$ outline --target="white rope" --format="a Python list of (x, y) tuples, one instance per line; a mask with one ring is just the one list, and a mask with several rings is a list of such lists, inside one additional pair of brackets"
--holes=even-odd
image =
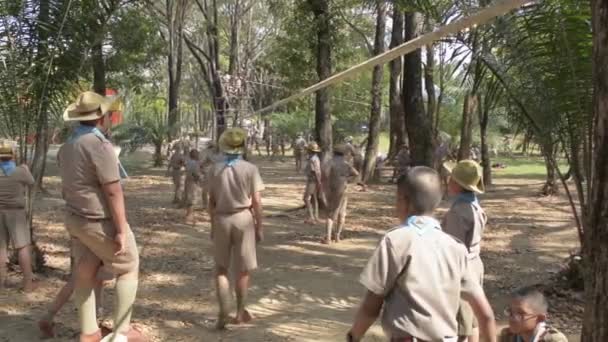
[(388, 62), (418, 49), (428, 44), (472, 26), (484, 24), (494, 18), (505, 14), (512, 10), (520, 7), (531, 0), (503, 0), (492, 6), (481, 10), (475, 14), (461, 19), (441, 27), (434, 31), (420, 36), (394, 48), (319, 82), (292, 95), (257, 111), (253, 114), (261, 114), (288, 103), (294, 100), (311, 94), (319, 90), (340, 82), (365, 70)]

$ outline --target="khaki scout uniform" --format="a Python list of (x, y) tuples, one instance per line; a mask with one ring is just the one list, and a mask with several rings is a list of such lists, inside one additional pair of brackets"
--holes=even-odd
[(300, 135), (299, 137), (297, 137), (293, 145), (294, 154), (294, 158), (296, 163), (296, 171), (299, 172), (301, 171), (301, 167), (302, 161), (305, 157), (305, 152), (307, 143), (306, 142)]
[(347, 195), (346, 193), (348, 180), (353, 177), (357, 177), (359, 174), (355, 168), (347, 162), (345, 158), (340, 156), (335, 156), (328, 164), (325, 171), (328, 182), (327, 188), (329, 217), (334, 220), (341, 218), (343, 222), (346, 215), (347, 203)]
[[(553, 327), (539, 324), (541, 327), (537, 326), (537, 331), (532, 342), (568, 342), (567, 337), (562, 333)], [(509, 328), (504, 328), (501, 332), (498, 339), (498, 342), (523, 342), (523, 339), (519, 336), (511, 332), (510, 332)]]
[(174, 186), (174, 202), (178, 202), (181, 196), (182, 178), (182, 168), (185, 164), (185, 158), (183, 154), (177, 149), (172, 155), (169, 161), (169, 169), (172, 179)]
[(139, 265), (139, 256), (134, 236), (131, 230), (126, 231), (125, 252), (114, 256), (115, 248), (114, 237), (116, 233), (116, 228), (113, 223), (109, 206), (102, 189), (102, 185), (120, 181), (118, 162), (111, 143), (105, 139), (94, 134), (89, 133), (63, 145), (58, 152), (58, 158), (62, 183), (62, 192), (67, 211), (65, 221), (65, 227), (74, 239), (72, 245), (74, 256), (77, 260), (83, 257), (98, 259), (103, 262), (105, 269), (117, 275), (138, 271)]
[[(304, 196), (304, 201), (308, 207), (310, 219), (314, 220), (318, 220), (318, 209), (319, 193), (323, 190), (318, 188), (318, 185), (321, 180), (322, 175), (321, 172), (321, 163), (318, 155), (312, 155), (309, 159), (305, 169), (305, 172), (307, 179)], [(314, 205), (314, 208), (309, 206)]]
[[(473, 279), (474, 279), (483, 287), (484, 270), (484, 266), (480, 256), (482, 235), (487, 221), (487, 217), (484, 211), (476, 200), (467, 200), (462, 197), (458, 197), (455, 201), (450, 209), (446, 214), (442, 225), (445, 233), (451, 235), (464, 244), (468, 252), (467, 256), (470, 266), (469, 270)], [(474, 334), (474, 328), (478, 328), (478, 324), (471, 307), (465, 301), (461, 301), (461, 308), (458, 313), (459, 332), (459, 336), (470, 336)]]
[(185, 206), (191, 207), (198, 204), (202, 196), (201, 186), (203, 178), (203, 166), (201, 161), (192, 159), (189, 159), (186, 163), (185, 193), (184, 202)]
[(413, 216), (403, 226), (393, 229), (386, 233), (368, 262), (360, 277), (360, 282), (370, 291), (385, 298), (382, 317), (382, 325), (386, 334), (391, 338), (405, 338), (414, 337), (423, 341), (439, 341), (456, 337), (458, 327), (456, 316), (460, 304), (459, 299), (463, 294), (478, 295), (484, 293), (477, 281), (471, 278), (468, 268), (467, 250), (452, 237), (442, 232), (439, 223), (431, 217)]
[(251, 211), (253, 194), (264, 190), (264, 186), (257, 167), (253, 164), (241, 159), (231, 164), (224, 162), (218, 162), (212, 167), (209, 180), (209, 191), (215, 202), (215, 207), (212, 224), (215, 263), (218, 267), (229, 268), (232, 254), (234, 263), (237, 271), (250, 271), (257, 268), (256, 241), (253, 215)]
[(31, 239), (30, 230), (27, 225), (25, 209), (25, 193), (26, 187), (34, 185), (34, 179), (27, 167), (17, 166), (11, 174), (7, 175), (0, 171), (0, 248), (8, 248), (9, 240), (12, 244), (14, 249), (20, 249), (31, 244)]

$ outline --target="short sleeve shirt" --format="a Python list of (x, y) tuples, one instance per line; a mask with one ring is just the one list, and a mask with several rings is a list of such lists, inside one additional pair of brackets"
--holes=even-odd
[(472, 255), (478, 256), (480, 252), (481, 242), (487, 219), (485, 211), (477, 204), (464, 201), (456, 200), (446, 214), (443, 221), (442, 225), (444, 232), (453, 236), (464, 244)]
[(181, 153), (182, 152), (175, 151), (177, 152), (174, 152), (170, 159), (169, 164), (171, 168), (175, 169), (179, 169), (183, 166), (185, 162), (184, 157)]
[(347, 185), (349, 178), (354, 177), (358, 175), (358, 173), (351, 164), (346, 161), (344, 157), (334, 157), (328, 164), (325, 171), (328, 184), (328, 188), (330, 197), (335, 197), (337, 198), (341, 196), (345, 193)]
[(92, 219), (104, 219), (111, 218), (111, 213), (106, 199), (102, 189), (102, 185), (120, 181), (118, 166), (118, 160), (111, 143), (105, 139), (89, 133), (63, 145), (58, 152), (58, 158), (62, 187), (63, 198), (66, 202), (67, 210), (77, 215)]
[(238, 160), (234, 165), (230, 166), (223, 161), (215, 163), (211, 171), (209, 182), (209, 191), (215, 202), (215, 212), (218, 214), (231, 214), (251, 208), (253, 194), (264, 190), (264, 185), (258, 169), (255, 165), (244, 160)]
[(383, 238), (369, 260), (360, 277), (360, 282), (370, 291), (385, 298), (382, 320), (382, 325), (387, 335), (395, 338), (412, 336), (423, 340), (436, 341), (446, 337), (453, 337), (457, 335), (457, 314), (460, 298), (465, 294), (479, 295), (483, 291), (479, 284), (467, 273), (468, 263), (465, 247), (439, 229), (431, 228), (420, 234), (417, 229), (410, 226), (402, 226), (389, 231)]
[(320, 160), (318, 156), (314, 155), (309, 158), (308, 163), (306, 166), (306, 170), (305, 171), (307, 176), (307, 180), (310, 181), (315, 181), (321, 177), (321, 169)]
[(4, 175), (2, 171), (0, 171), (0, 209), (19, 209), (25, 207), (25, 191), (27, 186), (32, 186), (35, 181), (29, 170), (25, 167), (21, 166), (17, 166), (12, 174), (8, 175)]

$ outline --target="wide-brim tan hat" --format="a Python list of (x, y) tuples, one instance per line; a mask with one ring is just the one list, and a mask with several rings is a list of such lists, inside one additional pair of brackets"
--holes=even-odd
[(118, 96), (112, 96), (106, 97), (91, 91), (87, 91), (80, 94), (74, 103), (70, 104), (65, 110), (63, 116), (64, 121), (89, 121), (96, 120), (111, 112), (120, 110), (121, 104)]
[(465, 189), (473, 192), (481, 194), (485, 192), (485, 187), (483, 181), (483, 172), (481, 166), (476, 162), (472, 160), (462, 160), (453, 167), (451, 167), (445, 162), (443, 166), (451, 175), (451, 177), (454, 181)]
[(308, 151), (313, 152), (320, 152), (321, 150), (319, 146), (316, 142), (311, 142), (307, 147)]
[(0, 141), (0, 157), (5, 158), (14, 156), (14, 144), (13, 144), (9, 141)]
[(220, 149), (223, 153), (232, 154), (243, 154), (244, 152), (247, 133), (244, 129), (238, 128), (230, 128), (223, 132), (219, 139), (218, 144)]

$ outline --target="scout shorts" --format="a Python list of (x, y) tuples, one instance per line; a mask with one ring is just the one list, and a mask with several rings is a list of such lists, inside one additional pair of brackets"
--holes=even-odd
[(344, 219), (346, 216), (346, 212), (348, 201), (345, 193), (342, 195), (331, 199), (329, 205), (329, 218), (336, 222), (340, 218)]
[(184, 201), (186, 206), (191, 206), (198, 205), (200, 201), (202, 198), (201, 189), (200, 185), (196, 182), (187, 180), (185, 186), (185, 196)]
[(116, 231), (115, 227), (112, 221), (108, 219), (100, 220), (92, 220), (67, 212), (65, 220), (65, 226), (73, 239), (72, 251), (77, 260), (84, 258), (92, 258), (103, 263), (104, 269), (115, 275), (119, 275), (133, 272), (138, 270), (139, 266), (139, 257), (136, 242), (133, 234), (130, 228), (127, 234), (124, 253), (115, 256), (115, 246), (114, 238)]
[(238, 271), (250, 271), (257, 268), (256, 240), (253, 215), (250, 210), (244, 210), (237, 213), (225, 215), (219, 214), (215, 215), (212, 221), (214, 253), (215, 262), (217, 266), (227, 269), (230, 265), (231, 258), (233, 258), (234, 265)]
[(26, 215), (24, 209), (4, 209), (0, 211), (0, 246), (8, 249), (9, 242), (12, 242), (13, 248), (18, 249), (25, 247), (31, 244), (31, 237), (30, 230), (27, 225)]
[(172, 171), (171, 169), (171, 174), (173, 183), (178, 190), (181, 187), (182, 183), (182, 173), (180, 169), (173, 169)]
[(318, 193), (317, 184), (315, 180), (308, 180), (306, 184), (304, 196), (304, 201), (311, 197), (309, 196), (317, 195)]
[[(473, 311), (469, 304), (461, 299), (460, 303), (460, 307), (457, 314), (458, 330), (458, 336), (470, 336), (474, 334), (474, 329), (478, 328), (478, 323)], [(482, 261), (480, 257), (477, 257), (469, 261), (469, 272), (472, 272), (474, 275), (474, 279), (479, 281), (480, 285), (483, 285), (484, 266)]]

